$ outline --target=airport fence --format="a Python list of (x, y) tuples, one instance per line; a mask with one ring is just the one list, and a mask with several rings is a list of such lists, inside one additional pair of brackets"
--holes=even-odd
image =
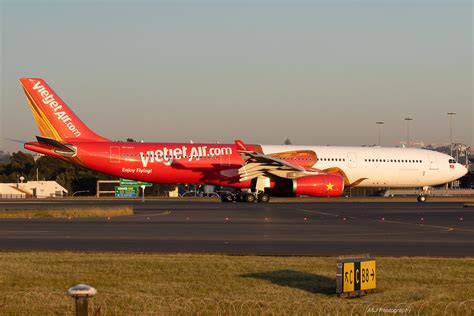
[(26, 195), (24, 194), (2, 194), (4, 193), (0, 194), (0, 199), (25, 199), (26, 197)]
[[(336, 297), (328, 298), (327, 304), (314, 300), (271, 301), (253, 300), (218, 300), (210, 298), (182, 298), (141, 294), (129, 295), (125, 294), (99, 293), (89, 301), (89, 315), (186, 315), (190, 314), (219, 315), (372, 315), (392, 315), (396, 314), (409, 315), (473, 315), (474, 309), (474, 299), (461, 302), (418, 301), (410, 303), (357, 301), (357, 299), (344, 299)], [(75, 315), (74, 300), (63, 292), (2, 292), (0, 299), (0, 315)]]

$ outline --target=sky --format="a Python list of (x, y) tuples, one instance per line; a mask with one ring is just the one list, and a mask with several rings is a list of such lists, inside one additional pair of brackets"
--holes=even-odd
[(7, 139), (33, 140), (38, 131), (17, 79), (21, 77), (42, 77), (88, 126), (108, 139), (121, 140), (131, 137), (137, 140), (175, 142), (232, 142), (239, 138), (248, 143), (281, 144), (287, 138), (297, 145), (361, 145), (378, 143), (378, 121), (382, 121), (382, 146), (396, 146), (407, 137), (405, 117), (411, 117), (410, 137), (412, 141), (438, 145), (449, 144), (449, 121), (447, 112), (456, 112), (453, 121), (453, 141), (474, 146), (473, 79), (473, 5), (471, 1), (386, 1), (382, 0), (350, 1), (179, 1), (2, 1), (1, 6), (0, 150), (17, 151), (23, 146)]

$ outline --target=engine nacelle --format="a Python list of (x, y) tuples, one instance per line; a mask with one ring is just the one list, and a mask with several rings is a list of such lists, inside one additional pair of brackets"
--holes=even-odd
[(270, 195), (279, 196), (288, 196), (305, 195), (317, 197), (337, 197), (342, 195), (344, 188), (344, 180), (342, 176), (334, 174), (319, 174), (321, 175), (307, 176), (300, 177), (292, 180), (286, 179), (273, 183), (271, 189), (267, 189)]
[(339, 175), (329, 174), (324, 175), (306, 176), (298, 178), (293, 181), (293, 190), (295, 194), (300, 195), (305, 195), (319, 197), (337, 197), (342, 195), (344, 188), (344, 181), (343, 177)]

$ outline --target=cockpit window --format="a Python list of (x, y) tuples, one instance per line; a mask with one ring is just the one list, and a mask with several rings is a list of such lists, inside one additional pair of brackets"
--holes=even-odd
[(456, 163), (456, 160), (454, 159), (449, 159), (449, 163), (452, 164)]

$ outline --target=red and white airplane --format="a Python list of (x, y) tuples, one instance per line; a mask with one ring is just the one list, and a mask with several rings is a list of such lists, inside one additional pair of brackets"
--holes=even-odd
[[(222, 195), (222, 201), (268, 202), (271, 196), (296, 196), (301, 195), (330, 197), (341, 196), (345, 187), (426, 187), (443, 184), (458, 179), (467, 173), (467, 169), (452, 157), (433, 151), (410, 148), (310, 146), (275, 146), (246, 144), (239, 140), (232, 144), (186, 143), (145, 143), (115, 142), (98, 135), (86, 126), (44, 81), (38, 78), (21, 78), (21, 83), (41, 134), (35, 142), (28, 142), (23, 146), (27, 149), (110, 175), (136, 180), (157, 183), (209, 184), (243, 189), (242, 193), (234, 194), (230, 193)], [(419, 200), (425, 201), (424, 195), (420, 193)]]

